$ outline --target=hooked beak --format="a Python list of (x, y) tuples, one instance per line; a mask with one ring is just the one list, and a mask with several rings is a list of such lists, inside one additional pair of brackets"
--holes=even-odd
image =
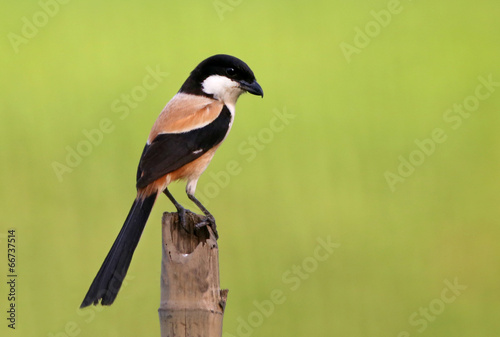
[(263, 90), (256, 80), (255, 80), (251, 83), (245, 82), (247, 81), (241, 80), (243, 81), (239, 81), (240, 87), (242, 89), (254, 95), (257, 95), (263, 97)]

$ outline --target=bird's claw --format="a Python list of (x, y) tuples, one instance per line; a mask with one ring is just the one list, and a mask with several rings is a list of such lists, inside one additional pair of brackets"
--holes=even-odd
[(199, 229), (204, 227), (206, 226), (210, 226), (214, 234), (216, 239), (220, 238), (219, 237), (216, 227), (216, 222), (214, 217), (210, 214), (210, 215), (205, 216), (205, 218), (201, 221), (195, 224), (195, 228)]
[(190, 233), (190, 231), (186, 223), (186, 211), (189, 212), (191, 211), (181, 208), (177, 210), (179, 211), (178, 212), (179, 222), (182, 228), (188, 233)]
[[(210, 226), (214, 234), (216, 239), (218, 239), (219, 238), (218, 233), (216, 227), (216, 223), (215, 218), (211, 215), (207, 215), (204, 219), (194, 225), (194, 229), (198, 230), (206, 226)], [(178, 211), (179, 222), (182, 228), (188, 233), (192, 234), (192, 230), (187, 226), (187, 213), (192, 213), (191, 211), (183, 208), (179, 208)]]

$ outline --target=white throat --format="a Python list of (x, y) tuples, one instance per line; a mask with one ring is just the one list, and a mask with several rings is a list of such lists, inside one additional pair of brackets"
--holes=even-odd
[(227, 77), (219, 75), (211, 75), (205, 79), (202, 83), (202, 89), (205, 93), (213, 95), (215, 99), (223, 101), (226, 105), (234, 107), (238, 98), (244, 91), (240, 87), (238, 82), (232, 80)]

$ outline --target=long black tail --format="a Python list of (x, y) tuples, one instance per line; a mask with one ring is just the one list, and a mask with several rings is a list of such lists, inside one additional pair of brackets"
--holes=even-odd
[(134, 202), (124, 224), (88, 291), (80, 307), (81, 308), (88, 306), (92, 304), (97, 305), (101, 298), (101, 305), (110, 305), (114, 302), (130, 264), (131, 260), (151, 211), (156, 199), (156, 193), (142, 200), (137, 198)]

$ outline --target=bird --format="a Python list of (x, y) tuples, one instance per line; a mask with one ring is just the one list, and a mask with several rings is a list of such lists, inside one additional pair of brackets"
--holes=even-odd
[(216, 151), (227, 136), (232, 126), (235, 114), (235, 105), (240, 95), (246, 92), (263, 98), (263, 90), (257, 81), (252, 70), (245, 62), (231, 55), (219, 54), (207, 58), (197, 65), (182, 85), (180, 89), (166, 105), (153, 125), (142, 153), (137, 170), (136, 183), (137, 194), (126, 219), (120, 231), (79, 308), (83, 308), (92, 304), (111, 305), (116, 298), (131, 262), (132, 257), (152, 209), (158, 196), (163, 193), (167, 196), (176, 208), (181, 225), (186, 229), (186, 209), (178, 203), (168, 189), (170, 183), (180, 180), (186, 180), (186, 191), (188, 198), (205, 214), (202, 220), (196, 227), (211, 226), (217, 238), (215, 218), (194, 195), (198, 180), (211, 161)]

